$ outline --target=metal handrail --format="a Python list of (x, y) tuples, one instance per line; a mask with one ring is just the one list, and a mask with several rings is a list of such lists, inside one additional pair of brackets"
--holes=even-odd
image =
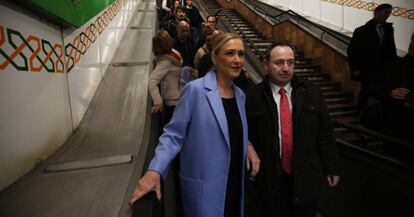
[(397, 138), (387, 135), (383, 134), (379, 132), (375, 131), (365, 128), (352, 124), (347, 123), (335, 120), (331, 121), (336, 125), (349, 129), (353, 131), (356, 131), (360, 133), (378, 138), (384, 140), (388, 142), (392, 142), (394, 144), (400, 145), (400, 146), (411, 150), (414, 151), (414, 144)]
[(336, 138), (336, 143), (340, 144), (347, 147), (360, 152), (374, 157), (381, 160), (395, 165), (410, 171), (410, 172), (414, 172), (413, 166), (409, 164), (394, 158), (390, 157), (371, 151), (348, 142), (342, 139)]
[[(337, 40), (347, 45), (350, 43), (332, 33), (334, 31), (313, 22), (299, 14), (291, 10), (288, 10), (276, 15), (271, 14), (255, 2), (250, 0), (243, 0), (241, 2), (247, 5), (247, 2), (252, 5), (254, 5), (254, 10), (255, 10), (260, 7), (260, 12), (266, 16), (268, 16), (274, 19), (279, 22), (282, 22), (281, 18), (280, 20), (279, 18), (287, 14), (291, 15), (297, 18), (297, 24), (301, 20), (306, 22), (319, 29), (322, 31), (322, 35), (326, 34), (330, 35), (331, 36)], [(261, 4), (265, 4), (273, 9), (274, 7), (265, 3), (261, 2)], [(265, 10), (265, 13), (261, 12)], [(321, 41), (322, 40), (322, 36), (321, 37)]]
[[(262, 61), (265, 60), (265, 56), (259, 49), (249, 38), (244, 32), (244, 31), (240, 29), (238, 25), (235, 23), (233, 23), (233, 20), (226, 14), (222, 14), (219, 16), (223, 16), (227, 18), (231, 24), (233, 24), (240, 33), (246, 42), (250, 44), (251, 46), (256, 52), (260, 57)], [(219, 15), (219, 13), (216, 13), (216, 15)], [(221, 12), (221, 9), (220, 10)]]

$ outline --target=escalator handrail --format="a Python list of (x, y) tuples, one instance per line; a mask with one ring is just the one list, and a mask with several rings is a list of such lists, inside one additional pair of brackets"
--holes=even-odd
[[(349, 42), (339, 37), (335, 34), (333, 32), (337, 33), (336, 32), (328, 28), (322, 26), (313, 22), (299, 14), (291, 10), (290, 9), (279, 14), (274, 15), (269, 13), (263, 8), (256, 3), (250, 0), (244, 0), (240, 2), (242, 2), (247, 5), (247, 2), (252, 5), (254, 5), (254, 9), (258, 8), (262, 11), (266, 11), (264, 12), (266, 13), (260, 12), (280, 22), (285, 21), (278, 18), (282, 17), (282, 16), (287, 14), (291, 15), (296, 19), (298, 24), (300, 20), (306, 22), (322, 31), (322, 34), (327, 34), (332, 37), (346, 45), (349, 45)], [(269, 5), (267, 6), (274, 8), (273, 6)], [(262, 4), (267, 4), (262, 2)], [(321, 36), (321, 40), (323, 41), (322, 38)], [(288, 19), (287, 17), (286, 20)]]
[(335, 120), (331, 120), (335, 125), (343, 127), (352, 130), (352, 131), (360, 133), (384, 140), (388, 142), (392, 142), (392, 143), (411, 150), (414, 151), (414, 144), (388, 135), (383, 134), (379, 132), (375, 131), (365, 128), (352, 124), (339, 121)]
[(377, 153), (358, 146), (342, 139), (338, 138), (336, 138), (336, 143), (340, 144), (349, 148), (353, 150), (355, 150), (361, 153), (363, 153), (369, 155), (386, 162), (398, 166), (399, 168), (403, 168), (412, 172), (414, 172), (414, 171), (411, 164), (410, 166), (409, 164), (394, 158)]
[(265, 56), (257, 47), (248, 37), (244, 32), (244, 31), (240, 29), (236, 23), (233, 23), (233, 20), (227, 14), (223, 14), (220, 16), (225, 16), (229, 21), (229, 22), (233, 24), (243, 37), (246, 42), (249, 43), (259, 56), (260, 56), (261, 60), (261, 61), (265, 60)]

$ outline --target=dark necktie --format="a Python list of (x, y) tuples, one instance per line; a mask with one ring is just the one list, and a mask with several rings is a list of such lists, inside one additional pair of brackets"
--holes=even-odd
[(281, 136), (282, 146), (281, 144), (282, 150), (282, 168), (286, 173), (291, 174), (293, 167), (292, 160), (293, 148), (292, 117), (288, 99), (286, 94), (286, 90), (282, 88), (279, 90), (280, 98), (280, 116)]
[(380, 43), (383, 43), (384, 39), (384, 32), (383, 25), (381, 24), (377, 24), (376, 28), (377, 27), (378, 36), (379, 34)]

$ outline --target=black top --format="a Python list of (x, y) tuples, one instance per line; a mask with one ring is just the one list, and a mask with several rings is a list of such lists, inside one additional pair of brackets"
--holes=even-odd
[(233, 216), (240, 216), (240, 208), (241, 188), (243, 157), (243, 130), (241, 118), (238, 110), (237, 103), (235, 98), (226, 99), (222, 97), (222, 100), (226, 116), (229, 132), (230, 145), (231, 155), (229, 172), (228, 176), (226, 196), (225, 212), (224, 216), (228, 217)]
[(190, 37), (188, 37), (185, 41), (181, 41), (177, 36), (174, 40), (173, 44), (173, 48), (180, 52), (181, 55), (183, 59), (183, 66), (189, 66), (193, 68), (194, 68), (194, 57), (196, 53), (196, 50), (193, 39)]

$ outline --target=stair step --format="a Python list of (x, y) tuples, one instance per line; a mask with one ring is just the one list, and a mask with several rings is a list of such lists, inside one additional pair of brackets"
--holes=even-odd
[(322, 75), (318, 76), (311, 76), (307, 77), (308, 80), (312, 82), (321, 81), (325, 81), (328, 79)]
[[(243, 33), (247, 34), (251, 34), (255, 33), (255, 31), (250, 29), (248, 30), (242, 30)], [(237, 30), (236, 32), (239, 33), (241, 32)]]
[(238, 28), (242, 30), (251, 30), (252, 28), (247, 24), (239, 24), (231, 23), (232, 27), (234, 28)]
[(256, 46), (258, 45), (261, 46), (260, 44), (266, 43), (266, 44), (270, 45), (272, 42), (272, 40), (264, 39), (260, 39), (262, 40), (256, 40), (254, 41)]
[(245, 33), (248, 37), (257, 38), (261, 37), (261, 36), (255, 33), (251, 34), (253, 33)]
[(337, 91), (339, 88), (335, 86), (322, 86), (319, 88), (323, 91)]
[(254, 31), (252, 28), (244, 26), (238, 26), (239, 28), (240, 29), (244, 31)]
[(311, 68), (304, 68), (302, 69), (298, 68), (300, 69), (295, 68), (294, 71), (296, 73), (303, 73), (316, 72), (316, 70)]
[(237, 19), (233, 19), (229, 17), (225, 17), (227, 18), (227, 21), (228, 19), (230, 23), (244, 24), (248, 24), (246, 21)]
[(356, 116), (346, 116), (342, 117), (335, 117), (334, 120), (336, 121), (350, 124), (359, 125), (359, 118)]
[(320, 86), (337, 86), (341, 84), (339, 82), (327, 81), (314, 81), (316, 82), (311, 82), (314, 84)]
[(336, 111), (356, 111), (356, 105), (352, 103), (334, 103), (336, 104), (331, 104), (327, 105), (328, 110), (333, 112)]
[(264, 39), (260, 36), (258, 36), (250, 37), (248, 35), (249, 40), (253, 42), (254, 44), (254, 41), (258, 40), (262, 40)]
[(339, 92), (323, 92), (323, 97), (326, 99), (345, 98), (349, 99), (348, 100), (352, 99), (352, 93), (350, 93), (338, 91)]
[(344, 103), (350, 100), (348, 99), (350, 98), (344, 97), (340, 97), (336, 98), (325, 98), (324, 100), (327, 104), (338, 103)]
[(354, 110), (349, 110), (347, 111), (339, 111), (329, 112), (330, 117), (332, 118), (345, 116), (356, 115), (357, 112)]
[(334, 130), (335, 133), (340, 133), (341, 132), (348, 131), (348, 129), (341, 127), (335, 127)]

